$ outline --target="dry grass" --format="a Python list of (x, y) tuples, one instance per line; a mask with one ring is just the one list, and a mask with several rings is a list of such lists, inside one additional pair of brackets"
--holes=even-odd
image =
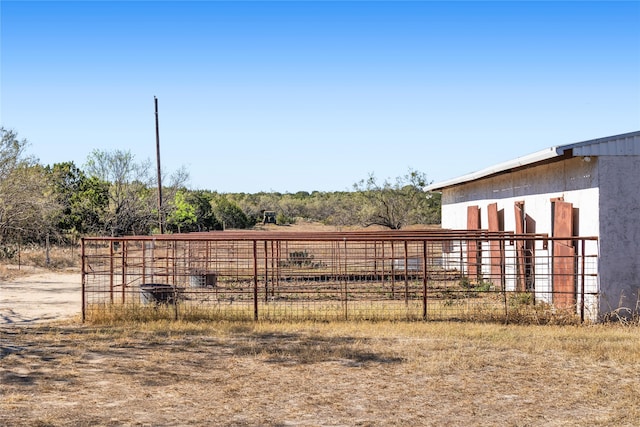
[(433, 322), (335, 322), (319, 323), (187, 322), (153, 321), (80, 326), (76, 324), (0, 330), (2, 348), (0, 374), (0, 425), (24, 426), (189, 425), (270, 426), (500, 425), (590, 426), (635, 425), (640, 417), (640, 385), (636, 379), (640, 368), (640, 329), (615, 325), (581, 326), (507, 326), (492, 324)]
[[(522, 294), (510, 293), (505, 300), (503, 293), (488, 292), (472, 297), (458, 298), (454, 300), (429, 298), (427, 305), (427, 321), (458, 321), (532, 325), (577, 325), (581, 323), (579, 315), (572, 309), (560, 309), (548, 304), (540, 303), (522, 302)], [(409, 301), (399, 300), (351, 300), (347, 304), (339, 300), (294, 300), (258, 302), (258, 319), (265, 321), (416, 321), (423, 320), (423, 301), (414, 299)], [(227, 300), (208, 301), (199, 303), (192, 301), (169, 304), (147, 305), (135, 303), (122, 304), (114, 303), (88, 304), (86, 311), (86, 320), (95, 323), (108, 324), (128, 322), (167, 320), (198, 321), (222, 321), (251, 320), (255, 318), (253, 300), (247, 299), (230, 304)]]
[(52, 247), (49, 251), (47, 262), (47, 253), (44, 247), (32, 246), (20, 248), (19, 253), (17, 249), (12, 258), (8, 259), (4, 258), (0, 259), (0, 280), (5, 280), (39, 271), (43, 269), (58, 271), (66, 270), (79, 271), (81, 262), (80, 251), (79, 247)]

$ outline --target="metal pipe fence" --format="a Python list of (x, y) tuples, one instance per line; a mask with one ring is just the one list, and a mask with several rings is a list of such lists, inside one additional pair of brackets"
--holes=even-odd
[(570, 243), (572, 250), (557, 250), (556, 239), (543, 235), (441, 230), (428, 231), (297, 233), (251, 232), (222, 232), (111, 238), (85, 238), (82, 242), (82, 315), (84, 320), (106, 310), (147, 310), (166, 313), (173, 318), (245, 319), (250, 320), (339, 320), (362, 319), (452, 320), (457, 319), (513, 321), (524, 315), (542, 319), (563, 314), (582, 320), (593, 319), (597, 310), (597, 238), (576, 236)]

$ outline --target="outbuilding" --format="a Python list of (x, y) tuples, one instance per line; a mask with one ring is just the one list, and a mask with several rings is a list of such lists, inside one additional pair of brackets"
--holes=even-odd
[[(446, 229), (485, 229), (489, 231), (510, 231), (516, 233), (534, 233), (566, 238), (553, 243), (553, 256), (570, 257), (583, 249), (574, 246), (572, 236), (595, 236), (597, 240), (588, 241), (587, 245), (598, 245), (589, 249), (597, 254), (597, 272), (592, 283), (588, 284), (591, 298), (588, 302), (590, 317), (597, 320), (613, 313), (628, 315), (640, 311), (640, 131), (552, 147), (462, 176), (428, 186), (426, 190), (442, 192), (442, 227)], [(568, 286), (574, 302), (580, 289), (553, 279), (548, 287)], [(548, 293), (539, 292), (545, 285), (530, 283), (536, 299), (545, 299)]]

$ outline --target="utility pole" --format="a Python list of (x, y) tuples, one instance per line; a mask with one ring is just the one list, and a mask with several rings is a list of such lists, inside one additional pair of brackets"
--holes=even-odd
[(161, 171), (160, 150), (159, 129), (158, 106), (158, 99), (154, 95), (155, 111), (155, 117), (156, 139), (157, 168), (158, 195), (158, 202), (157, 200), (158, 212), (159, 228), (160, 234), (163, 234), (164, 229), (163, 225), (162, 210), (162, 190)]

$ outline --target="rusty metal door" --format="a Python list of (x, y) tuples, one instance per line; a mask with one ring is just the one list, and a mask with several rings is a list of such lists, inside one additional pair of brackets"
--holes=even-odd
[[(469, 280), (478, 280), (480, 272), (478, 268), (480, 261), (481, 254), (478, 240), (469, 240), (467, 243), (467, 254), (468, 276)], [(480, 210), (478, 206), (467, 206), (467, 230), (479, 230), (481, 225)]]
[[(491, 280), (495, 283), (501, 283), (502, 271), (502, 264), (501, 241), (497, 240), (490, 240), (489, 244)], [(498, 214), (497, 203), (492, 203), (487, 206), (488, 222), (488, 228), (490, 232), (496, 232), (500, 231), (499, 218)]]
[(576, 302), (575, 269), (575, 264), (574, 260), (575, 250), (571, 239), (573, 232), (573, 208), (572, 204), (561, 200), (553, 200), (553, 237), (567, 237), (567, 240), (554, 240), (553, 247), (553, 301), (556, 306), (562, 308), (569, 308), (574, 306)]

